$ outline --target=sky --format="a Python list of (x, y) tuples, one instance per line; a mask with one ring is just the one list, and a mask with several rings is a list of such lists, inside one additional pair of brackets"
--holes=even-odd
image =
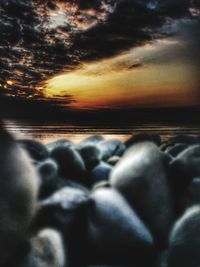
[(0, 0), (0, 94), (1, 102), (6, 108), (7, 103), (21, 103), (33, 106), (37, 111), (37, 106), (53, 107), (56, 109), (69, 110), (131, 109), (149, 107), (189, 107), (200, 105), (200, 54), (199, 50), (200, 38), (200, 0), (67, 0), (40, 0), (36, 1), (16, 0)]

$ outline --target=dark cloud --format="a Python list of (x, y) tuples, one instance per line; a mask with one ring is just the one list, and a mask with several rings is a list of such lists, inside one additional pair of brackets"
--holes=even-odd
[[(2, 94), (8, 97), (17, 97), (27, 99), (43, 99), (42, 91), (36, 89), (44, 81), (50, 77), (64, 70), (72, 70), (78, 66), (84, 60), (94, 60), (112, 56), (132, 47), (142, 45), (155, 39), (170, 34), (160, 30), (162, 26), (176, 19), (187, 17), (189, 20), (199, 12), (199, 1), (195, 0), (191, 1), (187, 0), (153, 0), (149, 1), (137, 0), (42, 0), (35, 1), (18, 0), (0, 0), (0, 55), (1, 59), (0, 64), (0, 86)], [(68, 103), (73, 100), (68, 96)]]

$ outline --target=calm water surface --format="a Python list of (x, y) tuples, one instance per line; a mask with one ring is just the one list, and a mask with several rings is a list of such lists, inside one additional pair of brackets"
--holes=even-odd
[(149, 123), (143, 124), (134, 124), (134, 123), (117, 127), (118, 126), (100, 125), (84, 125), (68, 124), (64, 122), (33, 122), (27, 121), (9, 120), (5, 120), (4, 123), (9, 132), (17, 138), (32, 138), (41, 141), (45, 143), (58, 139), (65, 138), (69, 139), (75, 142), (78, 142), (84, 138), (93, 135), (99, 134), (104, 136), (107, 138), (117, 138), (121, 140), (125, 140), (126, 139), (133, 134), (142, 133), (157, 133), (161, 135), (163, 141), (168, 139), (168, 138), (179, 134), (196, 135), (200, 135), (200, 124), (194, 124), (186, 125), (182, 123), (171, 124), (169, 123), (159, 123), (153, 124)]

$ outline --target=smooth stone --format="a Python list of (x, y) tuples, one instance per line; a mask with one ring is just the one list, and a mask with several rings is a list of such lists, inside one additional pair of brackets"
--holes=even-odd
[(171, 167), (180, 175), (186, 176), (189, 178), (197, 177), (200, 176), (200, 145), (192, 145), (194, 146), (190, 146), (177, 156), (171, 163)]
[(88, 217), (87, 235), (88, 239), (88, 243), (87, 247), (88, 251), (88, 260), (90, 264), (131, 264), (134, 266), (139, 263), (143, 266), (143, 264), (148, 264), (149, 267), (153, 263), (155, 255), (155, 250), (153, 238), (151, 234), (133, 209), (129, 205), (125, 199), (114, 189), (101, 188), (91, 194), (94, 204), (90, 206)]
[(79, 266), (79, 263), (83, 265), (84, 251), (87, 245), (85, 241), (86, 239), (86, 221), (89, 208), (91, 204), (91, 200), (90, 196), (89, 191), (84, 191), (78, 188), (72, 187), (66, 187), (56, 192), (51, 196), (47, 199), (41, 202), (41, 206), (39, 211), (36, 217), (34, 226), (34, 230), (40, 229), (46, 227), (50, 227), (58, 230), (62, 232), (64, 238), (68, 245), (69, 259), (71, 266)]
[(181, 204), (182, 210), (186, 210), (185, 209), (195, 205), (200, 205), (200, 177), (197, 177), (192, 180), (190, 185), (188, 187), (183, 195), (181, 202)]
[(129, 148), (120, 161), (113, 169), (110, 176), (110, 182), (112, 186), (121, 192), (130, 203), (132, 207), (136, 209), (138, 213), (152, 232), (159, 247), (164, 248), (166, 245), (168, 234), (174, 220), (174, 215), (173, 202), (170, 189), (167, 178), (168, 175), (166, 166), (165, 157), (155, 144), (150, 142), (143, 142), (136, 144)]
[(176, 157), (183, 151), (188, 148), (188, 145), (186, 144), (177, 144), (173, 146), (166, 149), (165, 152), (169, 153), (171, 156)]
[(102, 161), (90, 172), (89, 177), (90, 175), (91, 185), (93, 185), (103, 181), (107, 181), (109, 180), (109, 176), (112, 170), (112, 166)]
[[(189, 185), (194, 177), (200, 177), (200, 145), (192, 145), (194, 146), (190, 146), (182, 152), (175, 158), (171, 161), (170, 166), (170, 180), (172, 188), (174, 192), (174, 196), (177, 201), (178, 202)], [(179, 203), (177, 203), (177, 206), (179, 206)]]
[(37, 198), (39, 183), (39, 178), (35, 169), (31, 163), (30, 158), (25, 150), (21, 148), (21, 147), (0, 125), (0, 199), (0, 252), (1, 250), (0, 259), (0, 266), (4, 266), (10, 259), (10, 257), (18, 252), (23, 245), (25, 236), (35, 213), (37, 204)]
[(106, 161), (112, 156), (120, 156), (124, 153), (126, 148), (124, 143), (116, 139), (111, 139), (113, 140), (106, 140), (99, 143), (98, 142), (98, 147), (100, 151), (101, 155), (101, 159), (105, 161)]
[(121, 158), (122, 157), (117, 156), (114, 156), (110, 157), (107, 161), (107, 163), (113, 166), (114, 166), (118, 163)]
[(40, 192), (39, 196), (40, 200), (43, 200), (49, 197), (57, 191), (58, 191), (65, 187), (70, 187), (77, 188), (84, 191), (88, 191), (85, 186), (77, 182), (65, 178), (59, 177), (61, 176), (56, 176), (55, 178), (51, 180), (47, 183), (42, 186), (41, 185)]
[(86, 167), (88, 171), (95, 167), (99, 162), (100, 160), (100, 151), (96, 145), (92, 144), (82, 144), (80, 147), (80, 144), (77, 148), (78, 151), (82, 157), (84, 161)]
[(198, 144), (200, 141), (196, 136), (182, 135), (178, 135), (174, 137), (173, 137), (168, 140), (168, 144), (173, 145), (180, 143), (187, 144), (187, 145), (191, 145)]
[(23, 139), (24, 140), (19, 140), (17, 141), (20, 146), (27, 151), (30, 156), (33, 160), (40, 161), (42, 161), (48, 158), (49, 156), (48, 150), (46, 148), (43, 144), (37, 141), (33, 140)]
[(47, 159), (39, 164), (37, 167), (38, 172), (40, 177), (40, 183), (39, 198), (41, 198), (45, 197), (49, 190), (47, 189), (53, 185), (58, 176), (58, 167), (57, 163), (53, 160), (51, 159)]
[(46, 227), (52, 227), (60, 230), (66, 235), (70, 235), (72, 230), (77, 223), (81, 225), (83, 222), (83, 216), (86, 211), (86, 207), (90, 204), (90, 198), (89, 191), (74, 187), (70, 186), (63, 188), (56, 192), (48, 198), (41, 201), (40, 204), (40, 209), (39, 209), (35, 220), (34, 229), (38, 229)]
[(70, 179), (84, 182), (84, 177), (86, 174), (86, 169), (85, 165), (81, 156), (74, 148), (70, 147), (58, 147), (51, 151), (51, 156), (57, 163), (59, 167), (59, 174), (63, 177), (70, 178)]
[(183, 216), (176, 222), (173, 228), (169, 238), (169, 248), (168, 263), (168, 267), (179, 267), (177, 266), (186, 267), (195, 267), (200, 266), (200, 255), (199, 251), (200, 245), (200, 240), (199, 236), (200, 228), (200, 205), (194, 206), (187, 210)]
[(41, 181), (43, 184), (47, 183), (56, 177), (57, 177), (58, 173), (58, 167), (57, 163), (53, 160), (51, 159), (47, 159), (47, 160), (38, 165), (38, 171), (40, 175), (41, 179)]
[(133, 135), (125, 141), (125, 144), (127, 148), (128, 148), (133, 145), (141, 142), (146, 142), (146, 141), (155, 143), (158, 146), (162, 145), (161, 144), (161, 139), (160, 135), (156, 134), (148, 134), (144, 133), (141, 133)]
[(95, 145), (105, 140), (103, 136), (99, 135), (92, 135), (94, 136), (90, 136), (82, 140), (79, 144), (79, 145), (83, 145), (84, 143), (84, 145), (93, 144)]
[(46, 146), (50, 154), (55, 148), (62, 147), (67, 147), (74, 146), (73, 142), (69, 141), (71, 140), (64, 139), (61, 139), (54, 141), (46, 144)]
[(57, 231), (53, 229), (43, 229), (35, 236), (31, 239), (30, 244), (30, 250), (29, 252), (20, 265), (20, 267), (65, 267), (69, 266), (68, 262), (67, 261), (67, 253), (63, 239), (60, 233)]

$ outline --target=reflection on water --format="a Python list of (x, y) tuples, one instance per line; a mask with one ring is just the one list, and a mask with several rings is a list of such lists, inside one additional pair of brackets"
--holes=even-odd
[(200, 125), (194, 124), (190, 125), (178, 124), (159, 123), (155, 124), (134, 124), (134, 123), (127, 125), (118, 127), (116, 126), (109, 127), (109, 125), (94, 125), (90, 126), (86, 125), (68, 125), (64, 122), (32, 122), (28, 121), (6, 120), (4, 123), (9, 132), (13, 134), (17, 138), (31, 138), (39, 140), (46, 143), (50, 141), (58, 139), (65, 138), (69, 139), (75, 142), (78, 142), (84, 138), (91, 135), (98, 134), (103, 135), (108, 138), (117, 138), (123, 140), (129, 137), (130, 135), (140, 133), (157, 133), (161, 135), (163, 141), (167, 139), (172, 136), (180, 134), (195, 135), (200, 135)]

